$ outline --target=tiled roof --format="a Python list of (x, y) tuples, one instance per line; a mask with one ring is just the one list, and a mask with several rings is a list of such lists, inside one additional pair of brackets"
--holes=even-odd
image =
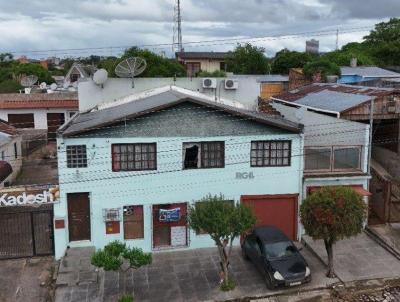
[(19, 109), (26, 108), (30, 109), (51, 108), (59, 108), (78, 109), (78, 93), (42, 93), (22, 94), (14, 93), (12, 94), (0, 94), (0, 109)]
[(226, 58), (228, 54), (227, 52), (177, 52), (175, 56), (181, 59), (222, 59), (220, 60), (226, 59)]
[(365, 66), (353, 67), (343, 66), (345, 67), (341, 67), (341, 74), (344, 75), (356, 75), (364, 77), (372, 77), (376, 78), (389, 77), (400, 77), (400, 73), (398, 73), (388, 70), (374, 66)]
[(358, 86), (341, 84), (319, 83), (315, 83), (310, 85), (304, 86), (276, 96), (274, 98), (290, 102), (295, 101), (304, 97), (309, 94), (327, 90), (351, 94), (359, 94), (380, 97), (388, 95), (396, 94), (400, 94), (400, 90), (392, 88), (382, 88), (374, 87)]
[(300, 99), (297, 100), (293, 103), (305, 106), (339, 113), (347, 110), (369, 101), (374, 98), (373, 96), (345, 93), (326, 90), (318, 92), (309, 94)]
[(18, 133), (18, 130), (14, 127), (9, 124), (5, 121), (0, 119), (0, 132), (10, 135), (14, 135)]

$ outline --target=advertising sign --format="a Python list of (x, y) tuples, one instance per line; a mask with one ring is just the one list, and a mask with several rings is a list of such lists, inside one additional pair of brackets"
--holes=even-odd
[(175, 222), (179, 221), (181, 217), (180, 212), (180, 208), (176, 208), (172, 209), (160, 209), (159, 212), (159, 221), (162, 222)]

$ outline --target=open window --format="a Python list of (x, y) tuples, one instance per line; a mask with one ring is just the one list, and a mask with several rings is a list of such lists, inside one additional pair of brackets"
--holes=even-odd
[(225, 166), (225, 161), (224, 142), (216, 141), (218, 142), (193, 142), (183, 143), (183, 169), (188, 169), (211, 168), (221, 168)]

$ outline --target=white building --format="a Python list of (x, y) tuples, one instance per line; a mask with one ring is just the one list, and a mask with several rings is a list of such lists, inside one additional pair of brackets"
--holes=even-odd
[(18, 130), (14, 127), (9, 125), (6, 121), (0, 120), (0, 188), (7, 186), (13, 182), (16, 178), (21, 170), (22, 162), (22, 149), (21, 147), (22, 137)]

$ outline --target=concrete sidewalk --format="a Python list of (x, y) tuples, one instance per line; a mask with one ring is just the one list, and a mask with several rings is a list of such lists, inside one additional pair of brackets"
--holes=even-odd
[[(357, 280), (375, 279), (382, 278), (398, 278), (400, 270), (400, 261), (364, 233), (349, 239), (342, 240), (335, 244), (333, 251), (334, 255), (334, 264), (336, 275), (341, 281), (346, 282)], [(303, 236), (303, 240), (306, 245), (315, 252), (314, 253), (327, 264), (327, 254), (322, 240), (315, 241), (308, 236)]]

